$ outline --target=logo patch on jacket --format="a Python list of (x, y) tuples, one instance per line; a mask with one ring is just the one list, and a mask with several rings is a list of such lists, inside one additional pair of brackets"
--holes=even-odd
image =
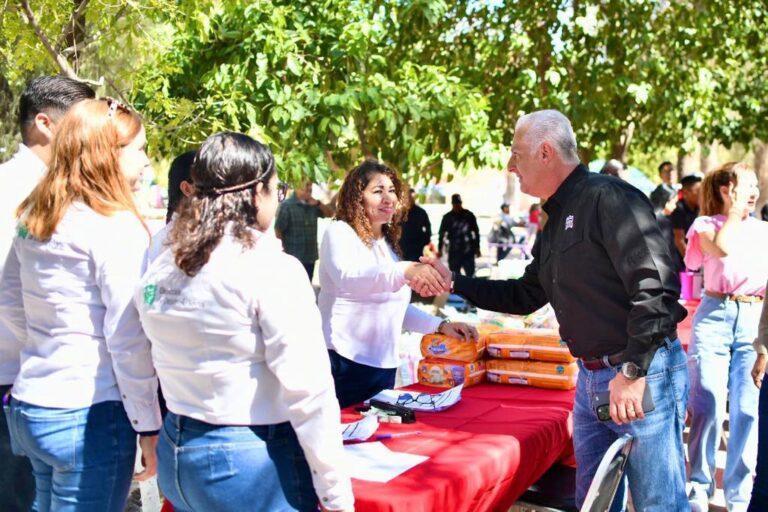
[(574, 215), (570, 215), (566, 217), (565, 222), (565, 230), (572, 229), (574, 228)]

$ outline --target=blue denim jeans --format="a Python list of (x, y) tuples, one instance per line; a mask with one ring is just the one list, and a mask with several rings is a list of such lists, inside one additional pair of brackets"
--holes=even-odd
[[(35, 493), (35, 484), (30, 461), (27, 457), (14, 455), (11, 449), (11, 442), (7, 418), (9, 411), (5, 405), (0, 411), (0, 511), (7, 512), (27, 512), (34, 510), (33, 505)], [(0, 397), (4, 397), (10, 386), (0, 386)]]
[(617, 425), (611, 421), (600, 422), (592, 406), (594, 395), (608, 390), (609, 383), (617, 374), (619, 368), (604, 368), (592, 372), (580, 365), (574, 409), (574, 444), (577, 466), (577, 505), (581, 508), (596, 470), (609, 446), (624, 433), (632, 434), (634, 440), (625, 471), (625, 476), (618, 490), (612, 512), (626, 508), (626, 486), (628, 482), (635, 509), (645, 512), (689, 511), (685, 487), (685, 467), (683, 443), (683, 430), (688, 392), (688, 381), (686, 357), (679, 340), (666, 340), (655, 355), (649, 368), (646, 382), (655, 403), (655, 409), (640, 420), (623, 425)]
[(310, 470), (293, 429), (289, 423), (260, 426), (220, 426), (177, 415), (169, 411), (166, 416), (158, 445), (158, 481), (161, 489), (177, 512), (257, 510), (266, 512), (279, 511), (317, 511), (318, 500), (312, 484)]
[(756, 475), (752, 491), (752, 495), (748, 510), (748, 512), (763, 512), (768, 510), (768, 379), (760, 388), (759, 407), (758, 448), (757, 458)]
[(689, 365), (691, 381), (691, 397), (689, 406), (692, 417), (688, 450), (691, 472), (690, 478), (694, 492), (711, 496), (714, 492), (715, 456), (720, 443), (724, 420), (726, 419), (726, 403), (729, 403), (729, 435), (723, 483), (726, 502), (731, 511), (745, 511), (749, 502), (752, 486), (752, 476), (755, 470), (757, 447), (758, 389), (752, 384), (751, 371), (756, 357), (752, 344), (756, 335), (762, 303), (741, 303), (704, 296), (694, 316), (691, 345), (689, 349)]
[(128, 495), (136, 457), (136, 434), (132, 428), (121, 402), (107, 401), (81, 409), (56, 409), (37, 406), (11, 399), (9, 425), (14, 451), (28, 456), (31, 462), (36, 484), (36, 504), (39, 512), (123, 512)]

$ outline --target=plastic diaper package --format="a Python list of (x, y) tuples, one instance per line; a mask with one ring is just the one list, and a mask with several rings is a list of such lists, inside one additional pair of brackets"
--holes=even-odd
[(421, 354), (426, 358), (435, 358), (461, 362), (473, 362), (479, 360), (483, 356), (485, 349), (484, 337), (480, 337), (478, 341), (468, 341), (440, 334), (427, 334), (422, 337), (421, 344)]
[(509, 384), (517, 384), (552, 389), (569, 390), (575, 388), (578, 374), (578, 367), (576, 363), (567, 364), (546, 362), (515, 360), (492, 359), (486, 361), (486, 378), (490, 382)]
[(486, 365), (485, 361), (467, 362), (459, 362), (428, 358), (422, 360), (419, 365), (419, 383), (431, 386), (450, 388), (463, 383), (465, 387), (471, 386), (479, 383), (485, 381)]
[(484, 336), (487, 354), (491, 357), (505, 359), (521, 359), (554, 362), (569, 363), (574, 362), (575, 358), (571, 354), (566, 343), (560, 339), (558, 331), (554, 329), (509, 329), (490, 333)]

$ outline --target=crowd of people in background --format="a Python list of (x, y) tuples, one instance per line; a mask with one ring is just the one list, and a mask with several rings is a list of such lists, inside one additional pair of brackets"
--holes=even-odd
[[(488, 310), (527, 315), (550, 302), (559, 322), (561, 335), (580, 366), (574, 409), (574, 438), (579, 506), (606, 450), (623, 433), (635, 438), (616, 503), (625, 505), (629, 491), (638, 510), (706, 510), (715, 483), (715, 456), (727, 410), (731, 424), (723, 486), (729, 510), (765, 510), (768, 499), (768, 387), (761, 388), (768, 351), (768, 315), (764, 303), (768, 266), (768, 224), (754, 217), (758, 195), (756, 172), (743, 163), (730, 163), (705, 174), (682, 177), (678, 191), (671, 162), (659, 165), (660, 184), (648, 197), (625, 181), (625, 165), (612, 159), (596, 174), (580, 163), (571, 122), (558, 111), (546, 110), (523, 115), (516, 123), (507, 171), (517, 176), (522, 191), (543, 201), (530, 207), (527, 223), (514, 218), (505, 202), (491, 234), (501, 261), (519, 241), (514, 228), (524, 229), (531, 259), (521, 278), (495, 281), (474, 278), (482, 240), (476, 218), (456, 193), (440, 224), (436, 254), (426, 251), (432, 235), (429, 217), (393, 167), (369, 158), (349, 170), (332, 205), (314, 199), (311, 180), (299, 184), (290, 196), (269, 147), (244, 133), (213, 133), (200, 147), (179, 156), (170, 167), (167, 225), (152, 236), (132, 196), (149, 165), (143, 121), (136, 111), (69, 78), (57, 76), (34, 79), (22, 94), (19, 118), (22, 142), (16, 155), (0, 167), (2, 275), (0, 281), (0, 394), (4, 401), (0, 430), (0, 509), (11, 511), (123, 511), (132, 479), (143, 480), (157, 474), (161, 490), (177, 511), (244, 510), (257, 503), (265, 510), (354, 510), (351, 480), (341, 464), (340, 411), (394, 386), (401, 330), (478, 340), (475, 327), (428, 314), (411, 303), (412, 290), (425, 297), (453, 292)], [(693, 321), (693, 340), (686, 356), (675, 328), (687, 313), (680, 305), (680, 271), (703, 269), (704, 295)], [(601, 421), (591, 404), (593, 395), (608, 393), (611, 421)], [(687, 412), (691, 417), (687, 475), (682, 434)], [(318, 219), (331, 218), (318, 247)], [(138, 445), (144, 470), (133, 474)], [(644, 394), (652, 394), (655, 409), (644, 409)], [(317, 298), (310, 284), (316, 273), (321, 288)]]

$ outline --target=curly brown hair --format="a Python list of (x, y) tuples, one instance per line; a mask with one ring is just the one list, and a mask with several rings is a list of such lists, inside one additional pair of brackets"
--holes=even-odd
[(258, 210), (254, 203), (256, 184), (261, 182), (265, 188), (276, 171), (273, 156), (267, 146), (243, 134), (231, 132), (225, 132), (209, 136), (197, 152), (192, 165), (191, 174), (196, 193), (191, 197), (183, 199), (179, 205), (177, 217), (168, 237), (178, 266), (187, 276), (195, 276), (209, 260), (211, 253), (218, 245), (228, 228), (232, 236), (247, 248), (253, 247), (254, 239), (251, 230), (256, 225)]
[(363, 205), (363, 192), (375, 175), (382, 174), (388, 177), (392, 182), (396, 192), (398, 203), (392, 222), (383, 226), (382, 231), (385, 240), (398, 256), (402, 256), (398, 243), (401, 236), (401, 223), (406, 213), (405, 188), (397, 173), (389, 166), (373, 159), (367, 159), (347, 173), (338, 195), (335, 219), (344, 221), (351, 226), (366, 246), (371, 247), (374, 239), (371, 223), (365, 213)]

